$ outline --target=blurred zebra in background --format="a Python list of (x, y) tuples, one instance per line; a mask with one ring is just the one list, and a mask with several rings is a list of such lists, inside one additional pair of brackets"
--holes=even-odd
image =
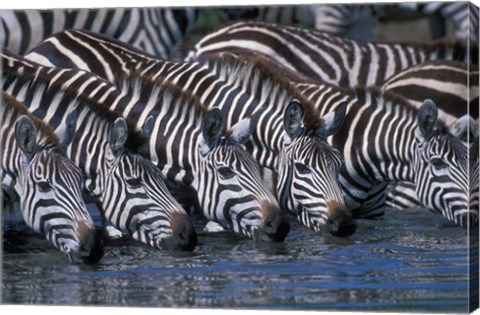
[[(103, 255), (103, 243), (97, 232), (83, 200), (82, 191), (83, 182), (81, 170), (72, 163), (64, 154), (65, 148), (73, 138), (75, 130), (75, 114), (70, 115), (62, 132), (62, 128), (56, 130), (62, 138), (61, 140), (52, 127), (30, 114), (25, 106), (3, 90), (2, 97), (1, 115), (2, 119), (0, 141), (2, 152), (2, 190), (8, 190), (10, 196), (16, 196), (20, 204), (20, 210), (23, 218), (28, 227), (41, 234), (57, 248), (68, 256), (71, 262), (82, 263), (97, 263)], [(7, 207), (14, 207), (10, 203)], [(16, 200), (7, 200), (12, 203)]]
[(150, 54), (165, 58), (174, 57), (179, 45), (193, 26), (199, 14), (198, 10), (194, 8), (166, 8), (154, 7), (152, 8), (109, 8), (89, 9), (17, 10), (0, 10), (0, 47), (4, 47), (17, 54), (24, 54), (48, 36), (65, 29), (83, 29), (101, 33), (132, 45)]
[(287, 24), (313, 28), (321, 31), (356, 40), (371, 41), (375, 39), (374, 30), (380, 23), (391, 22), (399, 22), (422, 18), (426, 18), (430, 24), (430, 40), (448, 36), (448, 22), (453, 26), (453, 36), (459, 38), (470, 38), (474, 40), (478, 39), (478, 8), (473, 4), (467, 1), (443, 2), (434, 2), (380, 3), (371, 4), (341, 3), (332, 3), (305, 5), (259, 6), (253, 6), (226, 8), (224, 10), (228, 15), (230, 20), (235, 19), (248, 19), (273, 23)]
[(90, 73), (74, 69), (60, 69), (43, 67), (3, 50), (2, 54), (3, 70), (0, 82), (3, 89), (27, 105), (32, 113), (55, 127), (65, 120), (70, 108), (75, 108), (78, 116), (76, 124), (76, 133), (66, 150), (67, 155), (85, 174), (85, 197), (96, 204), (107, 221), (117, 229), (137, 240), (159, 249), (170, 250), (193, 250), (197, 241), (195, 230), (186, 212), (168, 191), (161, 173), (151, 161), (139, 153), (148, 150), (148, 137), (151, 126), (151, 119), (147, 120), (145, 132), (135, 132), (133, 126), (128, 126), (125, 120), (119, 114), (109, 110), (108, 106), (113, 104), (122, 105), (135, 103), (131, 98), (127, 98), (109, 83)]

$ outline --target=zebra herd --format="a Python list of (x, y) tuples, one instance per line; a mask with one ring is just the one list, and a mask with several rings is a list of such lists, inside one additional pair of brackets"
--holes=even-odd
[[(182, 39), (202, 10), (192, 9), (139, 8), (127, 9), (24, 11), (2, 12), (2, 98), (2, 186), (4, 207), (11, 208), (18, 201), (25, 224), (42, 234), (73, 262), (96, 263), (104, 256), (104, 242), (87, 209), (86, 203), (96, 204), (109, 238), (125, 235), (159, 250), (194, 250), (198, 240), (193, 214), (201, 214), (206, 220), (205, 232), (230, 231), (260, 242), (283, 242), (289, 233), (291, 216), (320, 235), (351, 236), (357, 229), (356, 219), (382, 217), (386, 206), (400, 208), (420, 206), (438, 213), (453, 223), (469, 229), (478, 225), (479, 197), (478, 184), (478, 43), (469, 36), (420, 44), (359, 41), (317, 30), (255, 20), (233, 21), (202, 37), (181, 59), (170, 58), (174, 44)], [(233, 15), (244, 12), (239, 8), (222, 10)], [(264, 180), (270, 172), (271, 182)]]

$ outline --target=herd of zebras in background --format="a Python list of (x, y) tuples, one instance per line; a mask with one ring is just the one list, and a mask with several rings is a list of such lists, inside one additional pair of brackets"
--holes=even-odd
[[(281, 7), (240, 7), (208, 9), (234, 20), (208, 33), (181, 56), (179, 47), (206, 9), (196, 8), (174, 9), (165, 8), (18, 10), (1, 10), (0, 36), (2, 72), (0, 83), (2, 87), (1, 127), (3, 208), (10, 210), (17, 201), (26, 224), (51, 242), (73, 262), (97, 263), (104, 254), (103, 236), (98, 232), (85, 204), (94, 203), (102, 215), (103, 227), (112, 238), (124, 235), (161, 250), (194, 250), (198, 241), (192, 214), (201, 213), (208, 223), (204, 231), (231, 231), (261, 242), (283, 242), (290, 230), (290, 216), (316, 232), (345, 238), (356, 231), (355, 219), (382, 217), (385, 207), (426, 207), (465, 228), (477, 227), (479, 206), (478, 127), (478, 8), (468, 2), (421, 3), (361, 5), (335, 4)], [(383, 43), (372, 40), (372, 22), (386, 19), (396, 9), (438, 17), (454, 26), (454, 38), (408, 43)], [(290, 26), (296, 19), (313, 27)], [(353, 34), (351, 30), (370, 29)]]

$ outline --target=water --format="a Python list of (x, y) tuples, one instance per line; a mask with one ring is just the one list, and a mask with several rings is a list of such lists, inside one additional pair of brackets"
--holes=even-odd
[(452, 226), (439, 216), (428, 212), (410, 209), (405, 211), (388, 210), (383, 220), (358, 220), (358, 231), (351, 238), (321, 237), (295, 222), (285, 242), (280, 244), (255, 244), (250, 240), (227, 233), (212, 234), (200, 233), (198, 247), (191, 253), (158, 251), (131, 241), (109, 245), (101, 262), (94, 266), (70, 265), (66, 256), (55, 250), (49, 243), (32, 233), (22, 232), (9, 232), (5, 234), (3, 265), (3, 303), (10, 304), (103, 305), (132, 306), (185, 307), (326, 310), (339, 310), (467, 312), (468, 294), (468, 251), (466, 230)]

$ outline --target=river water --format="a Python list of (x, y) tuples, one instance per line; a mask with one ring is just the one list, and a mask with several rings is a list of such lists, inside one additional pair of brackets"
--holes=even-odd
[(440, 216), (424, 210), (412, 209), (401, 211), (388, 208), (383, 220), (358, 220), (358, 231), (348, 239), (317, 235), (295, 222), (285, 242), (280, 244), (257, 244), (247, 239), (227, 233), (199, 233), (199, 244), (193, 252), (161, 252), (131, 241), (118, 242), (107, 246), (105, 257), (95, 266), (71, 265), (67, 257), (56, 250), (49, 243), (30, 232), (20, 229), (8, 229), (3, 235), (2, 304), (88, 305), (172, 307), (325, 310), (359, 311), (468, 312), (468, 234), (466, 230), (451, 225)]

